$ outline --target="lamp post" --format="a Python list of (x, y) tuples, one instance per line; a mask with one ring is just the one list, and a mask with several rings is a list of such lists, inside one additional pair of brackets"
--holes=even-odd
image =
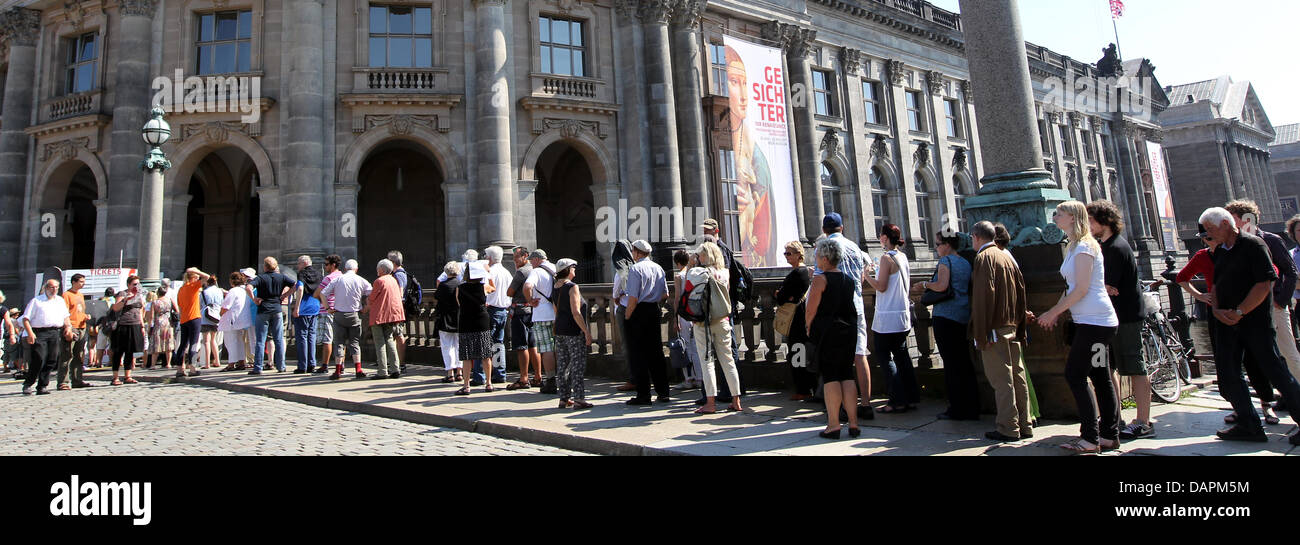
[(164, 119), (165, 112), (159, 107), (154, 107), (151, 112), (151, 118), (142, 128), (141, 133), (144, 140), (151, 148), (149, 154), (140, 164), (140, 169), (145, 172), (140, 224), (141, 245), (139, 274), (143, 288), (154, 289), (159, 285), (161, 277), (160, 265), (163, 228), (164, 188), (164, 171), (172, 166), (161, 149), (171, 136), (170, 126)]

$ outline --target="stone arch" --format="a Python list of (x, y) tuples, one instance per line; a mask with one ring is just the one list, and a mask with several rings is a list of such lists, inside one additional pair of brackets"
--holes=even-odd
[(976, 194), (978, 190), (975, 182), (968, 169), (959, 169), (954, 172), (953, 177), (956, 188), (961, 195), (966, 196), (972, 196)]
[[(41, 170), (36, 182), (33, 194), (32, 207), (36, 210), (44, 208), (61, 208), (64, 204), (50, 199), (61, 199), (62, 195), (55, 196), (54, 188), (61, 188), (66, 190), (66, 186), (72, 178), (83, 166), (89, 168), (95, 178), (96, 188), (99, 200), (107, 198), (106, 173), (97, 156), (84, 147), (79, 147), (71, 157), (65, 156), (64, 160), (47, 163)], [(59, 180), (54, 182), (50, 180)]]
[[(824, 153), (821, 163), (829, 169), (838, 182), (837, 188), (841, 193), (836, 208), (841, 215), (847, 218), (846, 235), (852, 240), (858, 240), (866, 232), (862, 227), (864, 219), (859, 207), (858, 194), (858, 185), (853, 175), (855, 171), (847, 157), (838, 148), (834, 153), (828, 152)], [(868, 186), (867, 193), (871, 192)]]
[(206, 131), (198, 133), (176, 145), (167, 156), (181, 159), (179, 163), (175, 163), (166, 173), (165, 184), (167, 188), (165, 195), (184, 195), (188, 190), (188, 184), (196, 169), (209, 153), (227, 147), (233, 147), (245, 153), (255, 166), (258, 178), (258, 186), (250, 189), (256, 191), (261, 188), (273, 188), (278, 186), (272, 161), (260, 143), (247, 135), (229, 130), (214, 131), (215, 137)]
[(337, 180), (337, 184), (346, 185), (358, 183), (358, 174), (365, 161), (378, 146), (393, 140), (407, 140), (418, 144), (427, 149), (434, 157), (443, 174), (444, 183), (464, 183), (466, 179), (461, 155), (444, 135), (415, 124), (405, 124), (389, 123), (369, 130), (357, 138), (344, 153)]
[(536, 166), (543, 152), (556, 142), (564, 142), (573, 146), (586, 160), (592, 173), (593, 187), (617, 182), (611, 178), (611, 173), (616, 171), (608, 152), (602, 143), (585, 130), (572, 131), (565, 129), (551, 129), (536, 137), (526, 150), (519, 168), (519, 180), (536, 180)]

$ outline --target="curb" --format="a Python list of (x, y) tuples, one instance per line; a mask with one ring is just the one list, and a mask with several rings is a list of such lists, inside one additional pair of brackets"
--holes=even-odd
[(689, 454), (640, 445), (586, 437), (487, 421), (477, 421), (393, 407), (382, 406), (315, 395), (266, 389), (253, 386), (199, 378), (162, 377), (138, 375), (134, 377), (141, 382), (164, 384), (190, 384), (215, 388), (239, 393), (255, 395), (312, 406), (356, 413), (425, 425), (449, 428), (501, 438), (592, 454), (612, 456), (689, 456)]

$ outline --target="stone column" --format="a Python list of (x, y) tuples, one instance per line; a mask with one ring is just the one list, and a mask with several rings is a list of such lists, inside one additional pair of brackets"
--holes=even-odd
[(1247, 198), (1246, 185), (1247, 187), (1247, 179), (1242, 164), (1238, 146), (1235, 143), (1229, 142), (1224, 144), (1225, 152), (1229, 167), (1229, 175), (1234, 192), (1229, 194), (1229, 198)]
[(114, 78), (112, 90), (113, 101), (108, 172), (108, 186), (112, 194), (108, 208), (109, 222), (107, 244), (110, 255), (119, 250), (123, 252), (125, 266), (132, 267), (139, 263), (137, 249), (140, 225), (143, 190), (139, 164), (147, 149), (140, 132), (148, 117), (152, 95), (150, 58), (151, 54), (152, 20), (156, 6), (156, 0), (123, 0), (119, 2), (116, 32), (108, 32), (112, 43), (104, 50), (117, 57), (112, 67)]
[(14, 8), (0, 15), (0, 32), (9, 48), (9, 63), (3, 91), (3, 111), (0, 115), (0, 289), (10, 294), (10, 303), (16, 306), (26, 290), (18, 272), (23, 270), (20, 260), (20, 241), (23, 229), (24, 199), (27, 184), (29, 136), (24, 132), (31, 120), (36, 58), (36, 43), (39, 33), (40, 11), (21, 8)]
[[(963, 30), (974, 93), (979, 96), (981, 150), (985, 172), (979, 194), (967, 199), (968, 223), (991, 220), (1004, 222), (1013, 237), (1012, 248), (1029, 281), (1027, 286), (1029, 307), (1036, 311), (1048, 308), (1058, 300), (1065, 286), (1055, 274), (1065, 257), (1060, 242), (1065, 234), (1047, 219), (1057, 204), (1070, 199), (1069, 192), (1060, 189), (1044, 168), (1027, 57), (1016, 0), (961, 0)], [(1031, 327), (1039, 341), (1026, 347), (1025, 358), (1035, 383), (1044, 416), (1072, 414), (1075, 410), (1063, 375), (1065, 356), (1057, 347), (1064, 344), (1059, 329), (1049, 332)]]
[(511, 168), (511, 113), (506, 66), (508, 50), (505, 34), (505, 0), (474, 0), (476, 24), (475, 31), (475, 76), (474, 90), (476, 101), (475, 123), (478, 129), (474, 144), (477, 155), (477, 176), (473, 190), (475, 205), (473, 209), (478, 216), (478, 240), (480, 246), (499, 245), (504, 248), (513, 246), (515, 241), (513, 205), (516, 191)]
[(637, 13), (638, 7), (637, 0), (616, 0), (616, 30), (619, 62), (615, 66), (615, 75), (619, 85), (619, 101), (622, 105), (618, 113), (620, 174), (623, 198), (627, 198), (631, 206), (649, 206), (651, 202), (647, 193), (652, 176), (648, 160), (650, 153), (645, 104), (645, 94), (644, 51), (642, 45), (642, 27), (638, 24)]
[[(647, 108), (653, 179), (652, 197), (654, 206), (681, 212), (683, 203), (675, 99), (673, 86), (668, 23), (674, 8), (672, 0), (644, 0), (641, 5), (639, 13), (642, 23), (645, 46), (646, 83), (648, 87)], [(665, 232), (651, 234), (662, 239), (666, 234), (668, 240), (659, 240), (655, 246), (657, 254), (665, 253), (670, 257), (672, 250), (684, 245), (683, 223), (681, 214), (673, 214)], [(662, 263), (668, 261), (657, 256), (656, 260)]]
[(1228, 144), (1224, 143), (1220, 141), (1216, 141), (1219, 158), (1219, 166), (1222, 168), (1225, 193), (1229, 200), (1233, 199), (1235, 194), (1235, 188), (1231, 173), (1230, 153), (1228, 151)]
[(94, 262), (95, 266), (106, 266), (110, 263), (108, 254), (106, 248), (105, 238), (107, 233), (107, 212), (108, 200), (105, 195), (104, 197), (93, 201), (96, 211), (95, 248)]
[(803, 216), (804, 231), (811, 237), (821, 232), (821, 221), (824, 207), (820, 185), (820, 159), (818, 151), (817, 133), (813, 117), (813, 92), (811, 68), (809, 57), (813, 54), (812, 45), (818, 31), (791, 25), (782, 25), (781, 29), (787, 60), (787, 76), (791, 90), (802, 89), (802, 93), (793, 90), (794, 97), (803, 96), (803, 101), (792, 100), (789, 109), (793, 114), (795, 141), (798, 159), (797, 169), (798, 175), (796, 183), (802, 207), (799, 211)]
[[(706, 126), (703, 109), (703, 58), (700, 47), (700, 17), (708, 0), (677, 0), (672, 17), (672, 48), (673, 86), (675, 99), (683, 204), (691, 210), (701, 206), (710, 211), (708, 158), (705, 136)], [(700, 218), (691, 218), (695, 224), (700, 224)], [(693, 226), (684, 226), (689, 231), (694, 233)]]
[[(284, 76), (283, 92), (287, 99), (285, 105), (288, 122), (282, 179), (284, 202), (290, 206), (284, 210), (285, 235), (281, 246), (281, 262), (289, 264), (299, 255), (323, 255), (327, 221), (324, 215), (330, 202), (327, 198), (332, 192), (325, 175), (324, 151), (326, 135), (324, 120), (323, 8), (321, 0), (293, 0), (286, 12), (287, 38), (286, 50), (288, 71)], [(260, 210), (263, 225), (268, 223), (267, 218), (281, 210), (269, 208), (264, 201)]]

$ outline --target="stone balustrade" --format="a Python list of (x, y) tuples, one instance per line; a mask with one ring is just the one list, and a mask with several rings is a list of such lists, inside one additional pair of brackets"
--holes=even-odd
[(88, 114), (99, 113), (102, 92), (97, 89), (95, 90), (58, 97), (45, 102), (42, 106), (42, 122), (46, 122)]

